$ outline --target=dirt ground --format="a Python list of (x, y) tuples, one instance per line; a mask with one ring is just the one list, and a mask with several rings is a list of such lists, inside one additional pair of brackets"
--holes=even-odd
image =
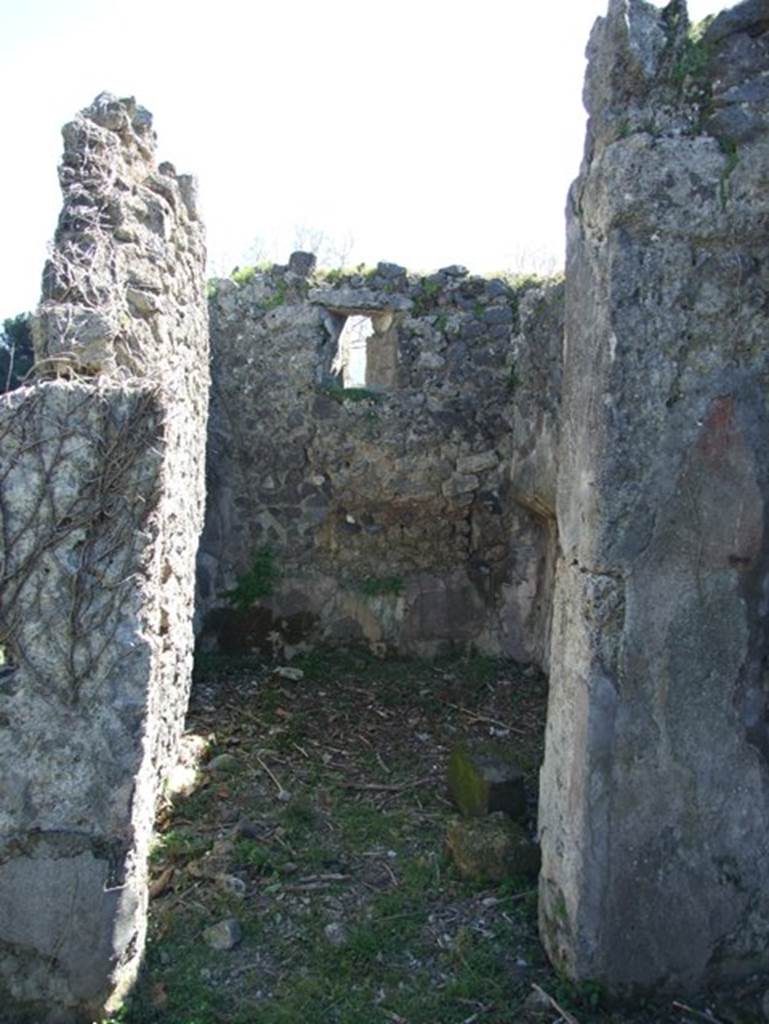
[(444, 838), (453, 810), (446, 793), (446, 766), (451, 746), (459, 740), (488, 736), (512, 745), (526, 777), (530, 828), (533, 836), (546, 707), (546, 680), (536, 670), (482, 656), (433, 662), (375, 659), (364, 651), (307, 654), (285, 667), (253, 659), (199, 658), (187, 728), (206, 746), (199, 784), (190, 795), (169, 800), (161, 813), (154, 855), (150, 931), (144, 970), (131, 1002), (112, 1019), (113, 1024), (400, 1024), (591, 1024), (689, 1024), (700, 1021), (746, 1024), (763, 1020), (758, 1007), (766, 984), (745, 984), (739, 992), (672, 1002), (609, 1008), (598, 985), (573, 986), (556, 975), (547, 963), (537, 936), (535, 882), (516, 877), (491, 886), (460, 880), (444, 853)]

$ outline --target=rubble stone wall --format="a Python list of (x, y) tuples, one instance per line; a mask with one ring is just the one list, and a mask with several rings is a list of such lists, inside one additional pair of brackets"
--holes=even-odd
[[(207, 517), (199, 561), (201, 641), (228, 650), (256, 649), (281, 654), (304, 642), (366, 642), (376, 650), (428, 655), (473, 647), (542, 663), (548, 658), (548, 586), (554, 554), (554, 459), (560, 365), (563, 285), (472, 277), (462, 267), (450, 267), (429, 276), (416, 276), (393, 264), (351, 274), (313, 274), (311, 258), (295, 253), (288, 266), (238, 274), (235, 281), (217, 281), (211, 304), (212, 378)], [(365, 388), (347, 388), (337, 349), (343, 326), (350, 315), (370, 316)], [(248, 608), (237, 605), (267, 570), (271, 571), (270, 588)], [(511, 471), (514, 456), (522, 484)]]
[(190, 178), (176, 175), (170, 164), (156, 166), (150, 115), (132, 101), (103, 95), (64, 128), (64, 154), (60, 172), (64, 201), (35, 328), (36, 383), (9, 393), (0, 400), (0, 773), (4, 784), (0, 813), (0, 1021), (93, 1021), (131, 984), (143, 949), (147, 898), (146, 861), (160, 783), (173, 758), (187, 703), (191, 664), (195, 549), (202, 522), (208, 371), (203, 239)]

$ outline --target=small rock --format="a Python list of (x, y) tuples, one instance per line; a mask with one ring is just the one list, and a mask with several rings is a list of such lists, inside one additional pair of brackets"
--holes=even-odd
[(216, 950), (227, 951), (231, 950), (241, 941), (242, 935), (241, 926), (236, 918), (228, 918), (204, 930), (203, 937), (208, 946)]
[(486, 324), (494, 325), (498, 324), (505, 325), (512, 324), (514, 318), (511, 306), (495, 306), (484, 311), (483, 320)]
[(239, 759), (233, 755), (228, 753), (223, 753), (213, 758), (208, 764), (207, 767), (210, 772), (222, 774), (229, 774), (239, 771), (241, 766)]
[(477, 474), (496, 467), (499, 461), (496, 451), (492, 450), (486, 451), (461, 457), (457, 461), (457, 472), (460, 474)]
[(235, 832), (238, 837), (252, 839), (258, 839), (262, 837), (262, 830), (259, 825), (246, 819), (241, 818), (237, 823)]
[(533, 989), (524, 1001), (522, 1005), (522, 1010), (538, 1013), (547, 1012), (552, 1014), (552, 1007), (550, 1002), (544, 994), (537, 989)]
[(450, 795), (460, 812), (467, 817), (477, 817), (503, 810), (512, 817), (522, 818), (526, 811), (526, 803), (523, 772), (514, 761), (512, 749), (507, 745), (496, 742), (459, 743), (452, 750), (449, 761), (448, 782)]
[(246, 894), (246, 883), (236, 876), (224, 873), (220, 873), (215, 878), (215, 882), (217, 886), (225, 892), (240, 899), (244, 898)]
[(451, 478), (443, 483), (441, 488), (442, 492), (445, 497), (455, 497), (470, 494), (479, 488), (479, 478), (475, 475), (468, 475), (454, 474)]
[(449, 826), (446, 839), (446, 849), (462, 878), (482, 882), (497, 882), (509, 877), (518, 876), (535, 877), (539, 870), (540, 862), (540, 848), (530, 839), (523, 827), (502, 812), (497, 812), (483, 818), (454, 819)]
[(177, 764), (169, 773), (166, 783), (166, 791), (169, 796), (189, 797), (194, 793), (200, 782), (200, 773), (194, 766)]
[(381, 276), (390, 279), (406, 276), (407, 274), (407, 269), (397, 264), (386, 262), (379, 262), (376, 268), (376, 272)]
[(304, 673), (302, 670), (288, 666), (280, 666), (274, 670), (273, 674), (289, 681), (298, 682), (304, 678)]
[(317, 260), (315, 254), (310, 252), (297, 251), (292, 253), (289, 258), (288, 267), (290, 271), (298, 276), (305, 278), (311, 275), (315, 271)]
[(331, 945), (338, 947), (343, 946), (347, 941), (347, 934), (345, 929), (341, 922), (332, 922), (324, 927), (324, 935)]
[(214, 879), (219, 875), (225, 873), (235, 848), (232, 839), (217, 839), (211, 849), (202, 858), (190, 862), (187, 866), (188, 873), (194, 877)]

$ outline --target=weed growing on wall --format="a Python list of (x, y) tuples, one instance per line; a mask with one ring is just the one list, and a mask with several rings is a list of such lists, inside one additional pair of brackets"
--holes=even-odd
[(739, 162), (739, 155), (737, 145), (733, 142), (719, 139), (719, 145), (726, 158), (724, 168), (721, 174), (719, 182), (719, 187), (721, 206), (723, 210), (726, 206), (729, 194), (729, 182), (732, 174), (736, 168)]
[(238, 578), (235, 587), (227, 591), (223, 595), (234, 609), (242, 612), (248, 610), (260, 599), (271, 595), (280, 576), (280, 572), (276, 564), (274, 553), (269, 546), (263, 546), (257, 550), (253, 558), (250, 569)]
[(250, 267), (236, 268), (232, 273), (231, 278), (236, 285), (242, 286), (248, 283), (253, 279), (257, 272), (257, 268), (254, 266), (248, 266)]
[(285, 289), (282, 285), (275, 289), (274, 293), (263, 300), (259, 304), (261, 309), (265, 311), (269, 311), (283, 305), (286, 300), (286, 293)]

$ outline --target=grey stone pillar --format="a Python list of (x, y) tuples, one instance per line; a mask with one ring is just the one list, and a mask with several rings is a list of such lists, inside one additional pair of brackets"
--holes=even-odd
[(569, 198), (565, 357), (557, 510), (560, 545), (554, 604), (551, 693), (540, 814), (543, 860), (540, 916), (543, 939), (552, 959), (576, 979), (598, 979), (614, 990), (667, 987), (678, 992), (769, 966), (769, 729), (767, 725), (769, 552), (766, 523), (769, 488), (769, 199), (768, 6), (748, 0), (696, 31), (688, 26), (684, 3), (659, 9), (641, 0), (613, 0), (591, 35), (586, 95), (590, 117), (584, 164)]
[(60, 172), (64, 201), (35, 326), (37, 382), (0, 398), (0, 779), (0, 1021), (92, 1021), (131, 985), (143, 950), (147, 897), (146, 861), (159, 786), (175, 752), (188, 697), (192, 652), (191, 622), (194, 560), (203, 511), (203, 462), (208, 379), (203, 240), (192, 180), (155, 163), (151, 116), (132, 101), (102, 95), (63, 130), (65, 146)]

